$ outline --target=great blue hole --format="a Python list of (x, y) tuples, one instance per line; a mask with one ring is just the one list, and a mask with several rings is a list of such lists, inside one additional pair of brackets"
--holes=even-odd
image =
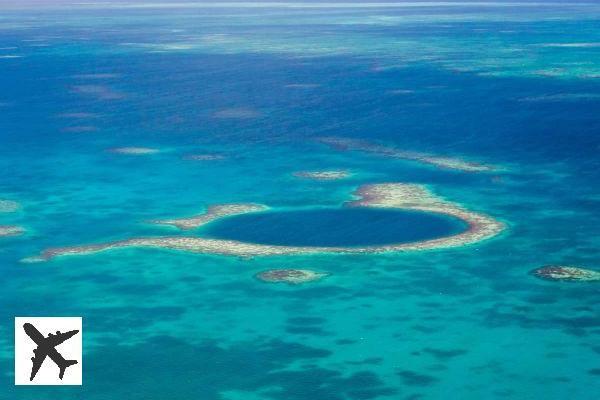
[(467, 224), (461, 220), (441, 214), (411, 211), (369, 208), (322, 208), (318, 209), (287, 211), (270, 211), (246, 214), (224, 218), (207, 225), (203, 230), (203, 237), (270, 245), (293, 246), (313, 246), (317, 247), (336, 246), (352, 247), (407, 243), (416, 242), (454, 235), (467, 229)]

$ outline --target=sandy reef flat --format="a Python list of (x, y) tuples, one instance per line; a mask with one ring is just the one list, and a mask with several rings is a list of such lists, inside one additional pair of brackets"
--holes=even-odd
[[(379, 246), (345, 247), (283, 246), (268, 245), (230, 240), (210, 239), (200, 237), (178, 236), (135, 238), (108, 243), (49, 249), (42, 252), (40, 256), (27, 258), (27, 261), (45, 261), (61, 255), (88, 254), (113, 249), (128, 247), (150, 247), (201, 253), (239, 256), (244, 257), (325, 253), (371, 253), (416, 251), (464, 246), (492, 238), (504, 230), (505, 224), (487, 215), (469, 210), (456, 203), (450, 202), (435, 195), (422, 185), (398, 183), (385, 183), (361, 186), (355, 193), (358, 199), (347, 203), (347, 207), (368, 207), (412, 210), (442, 214), (460, 219), (469, 226), (465, 231), (450, 236), (422, 241)], [(172, 225), (184, 230), (193, 229), (222, 217), (264, 210), (265, 206), (253, 204), (228, 204), (211, 206), (206, 213), (189, 218), (155, 221), (156, 223)]]

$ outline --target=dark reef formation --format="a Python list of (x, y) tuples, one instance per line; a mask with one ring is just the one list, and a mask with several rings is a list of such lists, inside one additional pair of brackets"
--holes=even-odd
[(300, 284), (320, 280), (329, 274), (325, 273), (322, 273), (310, 270), (300, 269), (275, 269), (261, 272), (256, 275), (256, 278), (264, 282), (275, 283)]
[(532, 274), (537, 277), (542, 279), (556, 281), (572, 281), (587, 282), (600, 281), (600, 272), (572, 266), (548, 265), (531, 271)]

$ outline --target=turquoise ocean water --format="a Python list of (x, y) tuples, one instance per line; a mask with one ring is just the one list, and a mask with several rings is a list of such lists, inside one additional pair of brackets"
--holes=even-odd
[[(0, 238), (0, 399), (261, 400), (462, 399), (597, 399), (600, 393), (600, 284), (540, 281), (528, 272), (546, 264), (574, 265), (599, 270), (600, 176), (600, 5), (589, 3), (313, 3), (261, 4), (128, 3), (26, 6), (8, 2), (0, 6), (0, 199), (20, 202), (20, 210), (0, 213), (0, 224), (25, 227), (23, 236)], [(460, 248), (396, 254), (287, 256), (243, 258), (149, 249), (124, 249), (27, 265), (19, 260), (51, 247), (107, 242), (135, 237), (182, 234), (173, 228), (149, 224), (149, 220), (189, 216), (221, 203), (263, 203), (276, 210), (340, 209), (360, 184), (398, 182), (425, 184), (436, 194), (504, 221), (509, 229), (495, 239)], [(13, 387), (14, 316), (84, 316), (83, 387)], [(398, 149), (460, 158), (502, 167), (493, 173), (469, 173), (357, 151), (341, 151), (318, 142), (324, 136), (367, 140)], [(270, 268), (304, 268), (331, 273), (325, 280), (302, 286), (265, 284), (253, 275)], [(353, 172), (345, 181), (315, 181), (293, 177), (298, 170), (337, 170)], [(109, 150), (124, 147), (159, 148), (156, 154), (124, 155)], [(284, 239), (294, 232), (263, 232), (273, 239)], [(216, 159), (196, 160), (189, 155), (220, 155)]]

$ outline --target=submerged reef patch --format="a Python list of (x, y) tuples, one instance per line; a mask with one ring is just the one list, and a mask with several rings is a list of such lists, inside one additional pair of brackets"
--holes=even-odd
[(20, 205), (18, 202), (10, 200), (0, 200), (0, 213), (10, 213), (15, 212), (20, 209)]
[(600, 47), (600, 42), (576, 42), (574, 43), (545, 43), (538, 45), (541, 47), (545, 47), (566, 48), (589, 48)]
[[(0, 237), (18, 236), (23, 234), (26, 230), (22, 227), (13, 225), (0, 225)], [(10, 200), (0, 200), (0, 213), (12, 213), (17, 211), (22, 207), (18, 202)]]
[(307, 89), (316, 88), (321, 86), (320, 84), (308, 83), (292, 83), (294, 84), (289, 84), (285, 85), (286, 88), (303, 89)]
[(71, 91), (74, 93), (86, 96), (92, 97), (98, 100), (118, 100), (127, 96), (123, 93), (116, 91), (110, 87), (102, 85), (77, 85), (71, 87)]
[(269, 208), (259, 204), (247, 203), (235, 203), (233, 204), (229, 204), (215, 205), (208, 208), (203, 214), (186, 218), (163, 220), (157, 220), (151, 221), (156, 224), (171, 225), (183, 230), (194, 229), (220, 218), (230, 216), (267, 210)]
[[(444, 237), (407, 243), (352, 247), (335, 246), (331, 247), (293, 246), (269, 245), (227, 240), (185, 236), (133, 238), (109, 243), (49, 249), (44, 251), (37, 259), (46, 260), (63, 255), (88, 254), (111, 249), (130, 247), (143, 247), (162, 248), (183, 251), (247, 257), (277, 255), (328, 253), (375, 253), (401, 251), (414, 251), (456, 247), (472, 244), (494, 237), (505, 229), (505, 224), (485, 214), (472, 211), (457, 204), (436, 196), (422, 185), (395, 183), (363, 185), (356, 192), (357, 200), (347, 203), (347, 207), (371, 207), (404, 209), (443, 214), (460, 219), (469, 227), (461, 233)], [(171, 220), (154, 221), (163, 224), (169, 224), (182, 229), (193, 229), (223, 216), (264, 210), (265, 206), (253, 204), (230, 204), (210, 207), (205, 214), (195, 217)]]
[(231, 108), (229, 109), (225, 109), (217, 111), (213, 114), (213, 117), (219, 119), (250, 119), (259, 117), (261, 114), (256, 110), (248, 108)]
[(293, 174), (295, 177), (322, 181), (339, 180), (344, 179), (350, 176), (350, 172), (343, 170), (324, 170), (322, 171), (302, 171), (294, 172)]
[(600, 101), (600, 94), (594, 93), (561, 93), (557, 94), (551, 94), (539, 96), (534, 96), (526, 97), (518, 99), (518, 101), (523, 102), (531, 102), (535, 103), (540, 102), (552, 102), (575, 101), (580, 101), (593, 100)]
[(25, 229), (21, 227), (17, 226), (0, 226), (0, 237), (17, 236), (22, 235), (25, 231)]
[(303, 269), (274, 269), (261, 272), (256, 274), (256, 278), (264, 282), (275, 283), (300, 284), (317, 281), (329, 275), (330, 274)]
[(530, 271), (533, 275), (541, 279), (557, 281), (576, 281), (583, 282), (600, 281), (600, 272), (592, 270), (571, 266), (549, 265)]
[(83, 119), (96, 118), (99, 116), (98, 115), (94, 113), (84, 112), (65, 112), (67, 113), (63, 113), (56, 115), (61, 118), (74, 119)]
[(419, 152), (401, 150), (391, 147), (373, 143), (363, 140), (338, 137), (320, 137), (319, 142), (329, 145), (338, 150), (359, 151), (378, 155), (386, 157), (401, 159), (418, 162), (431, 165), (440, 168), (463, 171), (464, 172), (486, 172), (497, 171), (499, 168), (491, 165), (467, 161), (457, 158), (445, 157)]
[(205, 154), (192, 154), (184, 156), (185, 161), (186, 160), (197, 161), (212, 161), (223, 160), (227, 158), (227, 157), (221, 154), (213, 153), (207, 153)]
[(97, 127), (90, 125), (77, 125), (79, 126), (74, 126), (66, 127), (62, 129), (63, 132), (78, 133), (84, 133), (97, 131), (98, 129)]
[(394, 89), (396, 90), (391, 90), (386, 93), (388, 93), (394, 95), (401, 95), (412, 94), (416, 92), (414, 90), (406, 89)]
[(87, 74), (79, 74), (71, 76), (75, 79), (81, 79), (85, 80), (86, 79), (94, 80), (99, 79), (110, 79), (119, 78), (123, 76), (121, 74), (113, 73), (91, 73)]
[(160, 152), (160, 150), (159, 149), (143, 147), (123, 147), (119, 148), (116, 148), (110, 149), (111, 152), (120, 154), (133, 155), (143, 155), (156, 154)]

